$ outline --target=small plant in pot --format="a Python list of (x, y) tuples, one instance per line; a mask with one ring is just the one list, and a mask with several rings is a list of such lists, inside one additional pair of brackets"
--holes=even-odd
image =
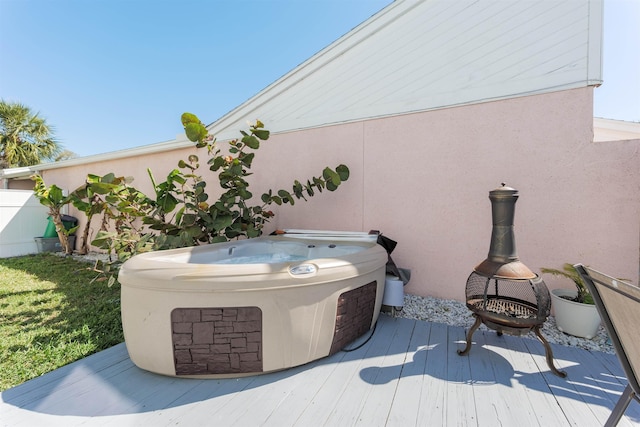
[(566, 278), (574, 282), (577, 292), (575, 296), (565, 295), (561, 297), (575, 302), (586, 304), (595, 304), (592, 296), (589, 292), (575, 268), (569, 263), (564, 263), (562, 270), (550, 268), (541, 268), (541, 272), (544, 273)]
[(568, 334), (589, 339), (595, 337), (601, 322), (593, 298), (575, 269), (571, 263), (565, 263), (561, 269), (549, 268), (541, 268), (542, 273), (564, 278), (571, 280), (575, 284), (575, 289), (555, 289), (551, 291), (551, 295), (555, 316), (556, 324), (559, 330)]

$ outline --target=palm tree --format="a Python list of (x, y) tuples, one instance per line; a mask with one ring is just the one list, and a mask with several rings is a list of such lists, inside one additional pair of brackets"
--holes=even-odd
[(78, 156), (75, 152), (65, 149), (63, 149), (56, 155), (54, 161), (58, 162), (75, 158)]
[(0, 168), (5, 168), (29, 166), (41, 163), (48, 160), (54, 160), (61, 150), (61, 146), (54, 137), (52, 127), (47, 124), (46, 120), (33, 113), (28, 107), (18, 103), (6, 102), (0, 99)]

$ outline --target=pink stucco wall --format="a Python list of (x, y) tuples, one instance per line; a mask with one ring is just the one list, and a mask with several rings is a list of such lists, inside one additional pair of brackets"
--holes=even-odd
[[(600, 270), (638, 282), (640, 225), (640, 141), (594, 143), (592, 132), (592, 87), (545, 94), (273, 135), (260, 149), (255, 160), (252, 190), (257, 197), (268, 188), (289, 188), (294, 179), (304, 179), (320, 173), (324, 166), (349, 165), (351, 178), (336, 193), (324, 193), (292, 207), (271, 207), (276, 214), (269, 228), (306, 228), (368, 231), (376, 228), (399, 243), (393, 256), (397, 264), (412, 270), (412, 279), (405, 289), (408, 293), (463, 300), (466, 280), (473, 268), (487, 256), (491, 231), (491, 208), (487, 193), (504, 182), (520, 191), (520, 198), (516, 206), (515, 228), (518, 253), (522, 261), (535, 272), (544, 267), (559, 267), (565, 262), (582, 262)], [(87, 173), (133, 175), (139, 188), (149, 190), (146, 167), (150, 166), (159, 179), (192, 151), (180, 150), (140, 158), (45, 171), (45, 181), (73, 190)], [(544, 277), (550, 288), (572, 286), (555, 278)], [(208, 187), (215, 188), (215, 178)]]

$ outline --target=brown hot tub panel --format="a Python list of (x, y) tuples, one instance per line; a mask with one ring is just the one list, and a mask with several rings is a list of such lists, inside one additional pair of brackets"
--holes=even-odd
[(334, 354), (341, 350), (348, 344), (355, 340), (364, 334), (370, 329), (375, 310), (377, 285), (375, 281), (368, 284), (344, 293), (338, 298), (337, 306), (335, 330), (331, 347), (330, 355)]
[(259, 307), (227, 307), (223, 308), (175, 308), (171, 314), (173, 350), (176, 375), (197, 375), (247, 373), (259, 373), (263, 371), (262, 364), (262, 313)]

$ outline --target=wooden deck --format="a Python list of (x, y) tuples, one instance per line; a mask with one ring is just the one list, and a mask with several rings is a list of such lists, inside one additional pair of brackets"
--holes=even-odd
[[(140, 370), (129, 360), (124, 343), (2, 392), (0, 396), (0, 426), (196, 426), (200, 425), (233, 426), (454, 426), (601, 426), (609, 415), (626, 382), (617, 359), (614, 355), (553, 345), (557, 365), (568, 372), (568, 379), (561, 379), (548, 372), (541, 343), (530, 339), (497, 335), (493, 332), (478, 330), (474, 336), (474, 346), (468, 356), (457, 356), (456, 349), (463, 347), (465, 331), (461, 328), (382, 315), (372, 339), (360, 349), (335, 355), (303, 366), (276, 373), (230, 380), (204, 380), (164, 377)], [(632, 402), (619, 426), (640, 426), (640, 404)]]

